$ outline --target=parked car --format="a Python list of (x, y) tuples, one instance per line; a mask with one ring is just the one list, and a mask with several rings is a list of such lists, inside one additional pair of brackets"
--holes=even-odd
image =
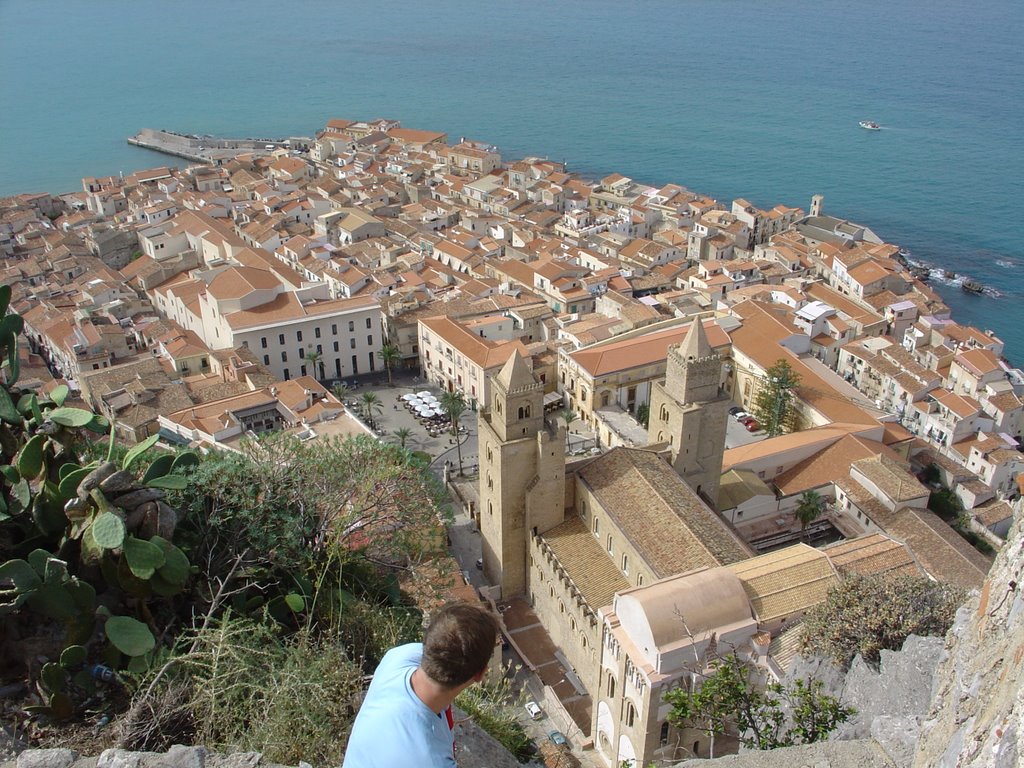
[(749, 432), (755, 432), (760, 430), (761, 426), (757, 420), (753, 417), (749, 417), (741, 422), (747, 430)]
[(744, 412), (740, 406), (734, 406), (729, 409), (729, 414), (735, 417), (739, 414)]
[(567, 743), (566, 738), (559, 730), (554, 730), (549, 733), (549, 740), (557, 746), (565, 746)]
[(751, 414), (748, 413), (742, 410), (740, 410), (734, 413), (731, 412), (733, 416), (737, 421), (741, 423), (747, 418), (752, 418)]
[(525, 708), (531, 719), (536, 720), (540, 719), (543, 715), (543, 712), (541, 708), (536, 702), (531, 700), (526, 703)]
[(479, 570), (483, 570), (483, 560), (482, 558), (478, 558), (475, 563), (475, 567)]

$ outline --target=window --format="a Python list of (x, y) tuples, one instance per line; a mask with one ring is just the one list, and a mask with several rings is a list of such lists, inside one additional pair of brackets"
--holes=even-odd
[(660, 744), (663, 746), (667, 745), (668, 741), (669, 728), (669, 724), (666, 720), (666, 722), (662, 723), (660, 731)]
[(333, 343), (333, 351), (335, 352), (339, 352), (339, 343), (336, 339)]
[(348, 326), (349, 333), (350, 332), (354, 332), (354, 321), (349, 321)]
[(281, 356), (281, 361), (283, 362), (287, 362), (288, 358), (287, 357), (287, 353), (286, 351), (282, 351)]
[(615, 692), (615, 678), (609, 674), (608, 678), (607, 687), (607, 696), (610, 698), (614, 698)]
[(288, 368), (284, 368), (286, 369), (283, 369), (283, 377), (286, 381), (290, 379), (290, 373)]
[(302, 342), (303, 338), (302, 330), (298, 330), (296, 333), (296, 338), (298, 342)]
[(306, 376), (307, 374), (307, 366), (302, 364), (301, 369), (301, 376)]
[(279, 344), (283, 346), (285, 342), (284, 335), (283, 333), (279, 335)]
[(267, 338), (265, 337), (261, 337), (261, 348), (262, 348), (266, 349), (268, 345)]
[(628, 554), (623, 553), (621, 561), (621, 569), (624, 575), (628, 575), (629, 571), (629, 567)]
[(594, 535), (597, 536), (599, 535), (599, 521), (596, 515), (593, 517), (592, 530)]
[(627, 701), (626, 703), (625, 720), (625, 725), (628, 727), (632, 727), (634, 724), (636, 712), (634, 707), (631, 702)]
[(637, 586), (643, 586), (644, 582), (644, 578), (642, 574), (638, 574), (637, 579)]
[(366, 318), (365, 322), (366, 324), (366, 328), (371, 330), (372, 326), (372, 319), (370, 318)]
[(319, 326), (317, 326), (314, 330), (314, 334), (317, 339), (321, 338), (321, 330)]
[(356, 346), (356, 342), (355, 338), (350, 338), (350, 348), (355, 350)]
[(301, 359), (305, 359), (305, 356), (304, 349), (300, 347), (298, 350), (298, 357)]
[(264, 365), (269, 365), (270, 363), (270, 359), (269, 355), (264, 355), (263, 357), (263, 361)]
[(332, 335), (337, 335), (337, 324), (332, 324), (331, 327), (331, 331)]
[(606, 547), (609, 554), (613, 554), (613, 544), (612, 537), (610, 534), (607, 539), (607, 545)]
[(367, 345), (372, 347), (374, 344), (372, 335), (368, 335), (367, 338)]

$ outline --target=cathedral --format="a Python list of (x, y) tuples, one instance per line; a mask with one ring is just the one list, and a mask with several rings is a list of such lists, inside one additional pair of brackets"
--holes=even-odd
[(647, 448), (614, 448), (601, 455), (566, 462), (564, 425), (543, 415), (543, 387), (520, 355), (513, 355), (492, 382), (490, 401), (479, 411), (480, 509), (484, 577), (503, 601), (519, 597), (528, 601), (591, 699), (590, 739), (608, 766), (708, 754), (705, 735), (671, 728), (662, 696), (667, 689), (686, 682), (709, 653), (726, 646), (755, 659), (766, 655), (767, 634), (758, 612), (760, 593), (773, 588), (764, 578), (791, 567), (814, 573), (819, 586), (835, 578), (827, 559), (805, 546), (758, 558), (733, 529), (707, 506), (717, 496), (729, 400), (720, 387), (722, 361), (711, 349), (700, 321), (693, 323), (682, 343), (669, 349), (666, 381), (653, 389), (649, 430), (654, 441)]

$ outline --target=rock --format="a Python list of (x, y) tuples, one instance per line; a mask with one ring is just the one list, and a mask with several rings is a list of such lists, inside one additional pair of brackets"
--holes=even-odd
[(158, 757), (158, 753), (136, 752), (120, 749), (106, 749), (100, 756), (97, 762), (97, 768), (146, 768), (150, 761)]
[(766, 751), (752, 751), (711, 760), (703, 759), (691, 759), (675, 764), (674, 768), (895, 768), (894, 762), (871, 739), (839, 742), (825, 742)]
[(8, 760), (14, 766), (14, 759), (16, 755), (25, 749), (25, 745), (10, 732), (6, 726), (0, 726), (0, 764)]
[(106, 494), (113, 494), (125, 492), (133, 488), (137, 481), (135, 475), (125, 470), (120, 470), (103, 479), (99, 484), (99, 489)]
[(262, 754), (258, 752), (240, 752), (225, 755), (221, 754), (211, 754), (206, 756), (206, 768), (255, 768), (262, 763)]
[(158, 758), (153, 764), (154, 768), (205, 768), (206, 748), (200, 747), (174, 745), (166, 754)]
[(63, 748), (55, 749), (28, 749), (19, 754), (16, 762), (17, 768), (69, 768), (75, 761), (77, 757), (76, 753), (69, 749)]
[(895, 717), (887, 715), (883, 715), (874, 718), (870, 726), (870, 733), (897, 766), (911, 766), (920, 734), (919, 717)]

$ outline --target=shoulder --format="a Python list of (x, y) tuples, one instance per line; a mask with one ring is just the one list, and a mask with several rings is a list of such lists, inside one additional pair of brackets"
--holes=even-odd
[(411, 643), (390, 649), (383, 657), (378, 667), (377, 672), (402, 669), (418, 666), (422, 657), (423, 649), (422, 643)]

